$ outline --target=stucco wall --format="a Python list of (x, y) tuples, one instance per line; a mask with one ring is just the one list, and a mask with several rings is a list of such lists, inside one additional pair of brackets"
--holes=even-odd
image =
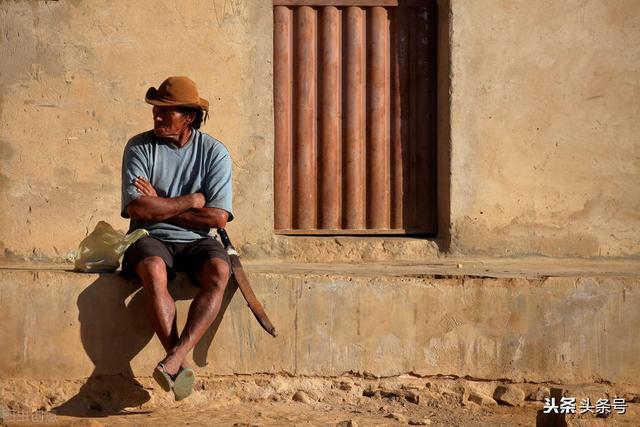
[[(203, 129), (225, 142), (234, 159), (235, 211), (237, 219), (228, 229), (245, 255), (255, 258), (288, 258), (297, 260), (420, 259), (438, 256), (437, 240), (390, 238), (325, 238), (273, 236), (272, 191), (273, 136), (272, 111), (272, 19), (270, 2), (261, 0), (161, 1), (60, 1), (3, 1), (0, 8), (0, 166), (0, 257), (48, 261), (65, 259), (97, 221), (103, 219), (124, 230), (128, 224), (118, 216), (121, 151), (128, 138), (151, 127), (150, 107), (142, 100), (148, 86), (157, 86), (167, 75), (187, 74), (198, 82), (203, 96), (212, 102), (212, 120)], [(441, 189), (442, 237), (450, 234), (452, 251), (504, 256), (523, 253), (559, 256), (624, 256), (640, 254), (638, 243), (640, 193), (638, 123), (631, 121), (640, 114), (640, 3), (633, 1), (556, 1), (532, 2), (487, 0), (476, 2), (452, 0), (448, 31), (442, 31), (443, 52), (450, 52), (451, 129), (441, 133), (440, 149), (452, 153), (441, 157), (440, 176), (451, 176), (450, 184)], [(441, 87), (441, 98), (446, 101), (449, 86)]]
[(633, 0), (527, 1), (501, 0), (459, 1), (452, 2), (451, 200), (452, 246), (459, 251), (500, 255), (536, 253), (552, 256), (624, 256), (640, 254), (640, 3)]
[(0, 157), (2, 161), (0, 203), (7, 208), (0, 215), (1, 249), (7, 257), (12, 255), (46, 259), (66, 256), (101, 218), (124, 230), (128, 223), (119, 217), (119, 187), (122, 149), (128, 138), (152, 126), (150, 106), (144, 103), (144, 94), (149, 86), (158, 86), (168, 75), (189, 75), (199, 84), (201, 95), (211, 101), (212, 117), (204, 129), (226, 143), (234, 160), (236, 190), (235, 205), (242, 229), (263, 230), (271, 221), (271, 203), (269, 195), (272, 165), (271, 6), (265, 1), (97, 1), (11, 1), (0, 4), (1, 47), (0, 82)]

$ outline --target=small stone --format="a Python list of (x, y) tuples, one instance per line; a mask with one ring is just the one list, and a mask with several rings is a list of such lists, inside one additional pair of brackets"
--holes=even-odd
[(469, 396), (468, 400), (479, 405), (497, 405), (497, 403), (494, 399), (489, 396), (483, 394), (476, 391), (472, 391)]
[(380, 392), (381, 396), (385, 398), (398, 400), (402, 393), (396, 390), (380, 390)]
[(358, 423), (354, 420), (345, 420), (336, 424), (336, 427), (358, 427)]
[(572, 415), (568, 415), (566, 419), (565, 419), (567, 427), (605, 427), (611, 425), (605, 422), (607, 421), (602, 419), (595, 416), (586, 419), (582, 418), (578, 418)]
[(297, 402), (308, 404), (312, 403), (312, 399), (308, 396), (308, 394), (301, 390), (299, 390), (292, 396), (292, 400), (296, 401)]
[(363, 390), (363, 396), (366, 397), (375, 397), (380, 394), (380, 391), (378, 390), (374, 390), (370, 388)]
[(526, 400), (531, 401), (536, 401), (543, 402), (545, 398), (549, 397), (550, 395), (550, 391), (549, 387), (545, 387), (543, 386), (544, 387), (539, 387), (535, 390), (537, 391), (532, 392), (527, 395)]
[(632, 393), (625, 393), (623, 397), (627, 403), (639, 403), (640, 401), (640, 400), (636, 394)]
[(419, 393), (413, 390), (407, 390), (405, 393), (405, 399), (410, 402), (412, 403), (419, 404), (420, 397)]
[(387, 415), (387, 418), (391, 418), (399, 422), (403, 423), (407, 423), (407, 418), (403, 415), (399, 413), (389, 413), (391, 414)]
[(501, 404), (511, 406), (521, 406), (525, 398), (524, 392), (518, 387), (514, 385), (500, 385), (495, 389), (493, 396), (496, 401)]
[(29, 411), (29, 408), (24, 403), (16, 401), (17, 400), (11, 400), (7, 402), (6, 407), (11, 411), (21, 412), (25, 412)]
[(341, 381), (338, 388), (344, 391), (351, 391), (353, 388), (353, 384), (345, 381)]
[(409, 425), (431, 425), (431, 420), (427, 418), (420, 420), (413, 419), (409, 420)]
[(460, 263), (458, 263), (457, 266), (457, 268), (462, 268), (463, 265)]

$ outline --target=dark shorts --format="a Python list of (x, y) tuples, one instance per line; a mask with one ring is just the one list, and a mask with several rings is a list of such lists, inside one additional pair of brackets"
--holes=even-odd
[(183, 271), (189, 273), (190, 277), (194, 279), (202, 264), (212, 258), (222, 259), (230, 264), (229, 257), (221, 243), (216, 239), (209, 236), (189, 243), (174, 243), (162, 241), (151, 236), (146, 236), (136, 241), (125, 251), (122, 266), (122, 274), (126, 277), (136, 277), (135, 268), (139, 262), (148, 257), (157, 256), (162, 258), (166, 265), (169, 278), (175, 278), (175, 272)]

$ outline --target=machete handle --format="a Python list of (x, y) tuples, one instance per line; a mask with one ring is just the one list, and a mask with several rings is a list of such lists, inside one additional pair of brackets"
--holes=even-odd
[(229, 237), (225, 229), (223, 228), (218, 228), (217, 231), (222, 243), (225, 248), (225, 249), (230, 247), (233, 248)]

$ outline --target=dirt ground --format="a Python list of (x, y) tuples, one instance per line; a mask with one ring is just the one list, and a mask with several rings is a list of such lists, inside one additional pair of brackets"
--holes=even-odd
[[(199, 381), (193, 395), (181, 402), (172, 401), (172, 394), (161, 391), (150, 378), (134, 380), (121, 377), (95, 377), (84, 382), (64, 381), (10, 381), (0, 384), (0, 402), (5, 426), (102, 426), (137, 425), (171, 426), (194, 425), (227, 426), (369, 426), (396, 425), (471, 426), (535, 426), (538, 413), (543, 407), (543, 399), (549, 395), (550, 384), (505, 384), (493, 381), (472, 381), (458, 378), (442, 377), (419, 378), (410, 376), (381, 379), (353, 376), (334, 378), (306, 378), (268, 375), (254, 375), (203, 379)], [(637, 392), (633, 388), (606, 384), (561, 386), (565, 396), (576, 397), (578, 402), (588, 396), (593, 400), (623, 396), (629, 403), (625, 415), (612, 411), (606, 419), (589, 414), (567, 416), (568, 426), (640, 426), (640, 406)], [(501, 386), (510, 390), (502, 402), (498, 391)]]

